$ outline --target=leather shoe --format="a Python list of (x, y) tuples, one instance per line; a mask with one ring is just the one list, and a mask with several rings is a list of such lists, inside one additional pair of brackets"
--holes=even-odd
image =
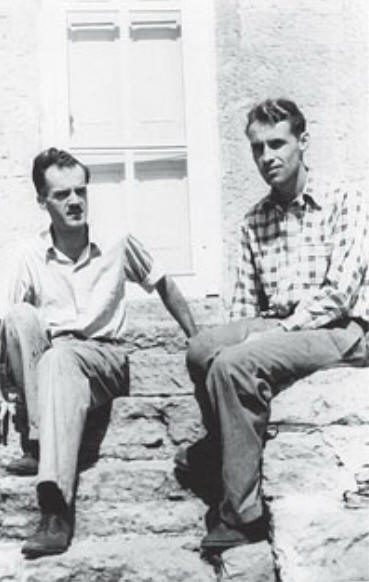
[(63, 553), (68, 547), (70, 542), (72, 529), (70, 522), (66, 515), (47, 513), (42, 515), (38, 526), (35, 532), (26, 542), (23, 546), (21, 551), (26, 558), (31, 559), (37, 558), (41, 556), (57, 554)]
[(201, 543), (201, 550), (204, 551), (221, 553), (221, 552), (231, 548), (246, 544), (254, 543), (267, 538), (267, 525), (264, 515), (250, 523), (238, 528), (231, 527), (221, 521), (211, 529), (211, 530), (203, 539)]
[(29, 452), (25, 452), (22, 457), (14, 460), (7, 465), (5, 469), (9, 473), (20, 476), (32, 476), (37, 475), (38, 471), (38, 462), (36, 458)]
[(221, 486), (220, 471), (219, 448), (218, 444), (214, 437), (207, 436), (186, 448), (181, 446), (175, 455), (174, 464), (175, 465), (174, 472), (178, 481), (183, 488), (190, 489), (208, 505), (215, 505), (219, 502)]

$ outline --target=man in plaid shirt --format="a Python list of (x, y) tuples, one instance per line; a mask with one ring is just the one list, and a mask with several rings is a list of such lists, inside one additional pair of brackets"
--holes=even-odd
[(365, 335), (369, 323), (368, 237), (368, 202), (366, 196), (341, 184), (333, 186), (307, 168), (303, 159), (309, 138), (304, 117), (295, 104), (287, 99), (266, 100), (250, 111), (246, 129), (255, 162), (263, 178), (270, 187), (269, 193), (246, 214), (241, 231), (241, 245), (230, 324), (200, 334), (191, 340), (188, 356), (188, 366), (208, 434), (205, 440), (177, 453), (177, 474), (189, 476), (200, 458), (208, 476), (211, 469), (218, 482), (208, 496), (210, 507), (207, 517), (208, 533), (202, 541), (202, 550), (212, 553), (262, 538), (266, 532), (260, 489), (260, 463), (272, 397), (294, 381), (321, 368), (342, 365), (365, 366), (367, 362)]

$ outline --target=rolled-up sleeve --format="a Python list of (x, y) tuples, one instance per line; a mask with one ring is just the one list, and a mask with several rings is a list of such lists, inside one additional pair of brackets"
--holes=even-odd
[(125, 273), (127, 280), (138, 284), (149, 293), (153, 291), (158, 282), (166, 273), (164, 269), (153, 257), (149, 251), (145, 248), (143, 244), (130, 234), (125, 237), (124, 254), (125, 252), (124, 263)]

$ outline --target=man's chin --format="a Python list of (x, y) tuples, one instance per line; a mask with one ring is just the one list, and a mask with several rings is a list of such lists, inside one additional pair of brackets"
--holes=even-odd
[(75, 229), (77, 230), (83, 228), (87, 225), (87, 222), (85, 217), (77, 218), (69, 219), (69, 220), (65, 222), (65, 227), (69, 229)]
[(264, 179), (267, 184), (272, 187), (276, 187), (280, 186), (282, 182), (281, 181), (277, 176), (272, 176), (266, 175), (268, 176), (264, 176)]

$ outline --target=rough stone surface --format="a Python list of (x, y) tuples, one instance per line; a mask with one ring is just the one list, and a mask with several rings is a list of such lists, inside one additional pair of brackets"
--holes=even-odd
[[(174, 325), (163, 319), (160, 324), (142, 321), (138, 315), (135, 329), (127, 334), (127, 348), (130, 354), (133, 391), (130, 396), (115, 400), (111, 409), (107, 407), (91, 414), (88, 420), (80, 460), (84, 470), (80, 471), (76, 502), (76, 525), (72, 544), (69, 550), (61, 556), (42, 558), (31, 563), (21, 559), (20, 550), (23, 539), (32, 532), (38, 521), (35, 491), (36, 478), (8, 476), (4, 466), (19, 454), (17, 434), (11, 433), (8, 447), (2, 447), (0, 461), (0, 582), (67, 582), (84, 581), (165, 582), (233, 580), (237, 582), (274, 582), (273, 564), (269, 542), (265, 541), (238, 550), (225, 552), (222, 570), (200, 559), (199, 544), (205, 530), (203, 517), (207, 509), (203, 502), (178, 484), (173, 471), (173, 457), (178, 445), (195, 441), (203, 432), (198, 409), (192, 394), (192, 387), (173, 390), (173, 379), (178, 362), (182, 361), (184, 379), (184, 361), (183, 338)], [(151, 304), (153, 312), (157, 307)]]
[(264, 489), (272, 518), (272, 539), (276, 566), (281, 582), (352, 582), (369, 580), (369, 498), (360, 495), (361, 507), (350, 508), (343, 498), (346, 491), (357, 492), (359, 486), (355, 478), (369, 460), (369, 420), (368, 391), (369, 369), (340, 368), (317, 373), (298, 382), (275, 399), (272, 406), (272, 420), (280, 431), (275, 438), (267, 443), (264, 459)]

